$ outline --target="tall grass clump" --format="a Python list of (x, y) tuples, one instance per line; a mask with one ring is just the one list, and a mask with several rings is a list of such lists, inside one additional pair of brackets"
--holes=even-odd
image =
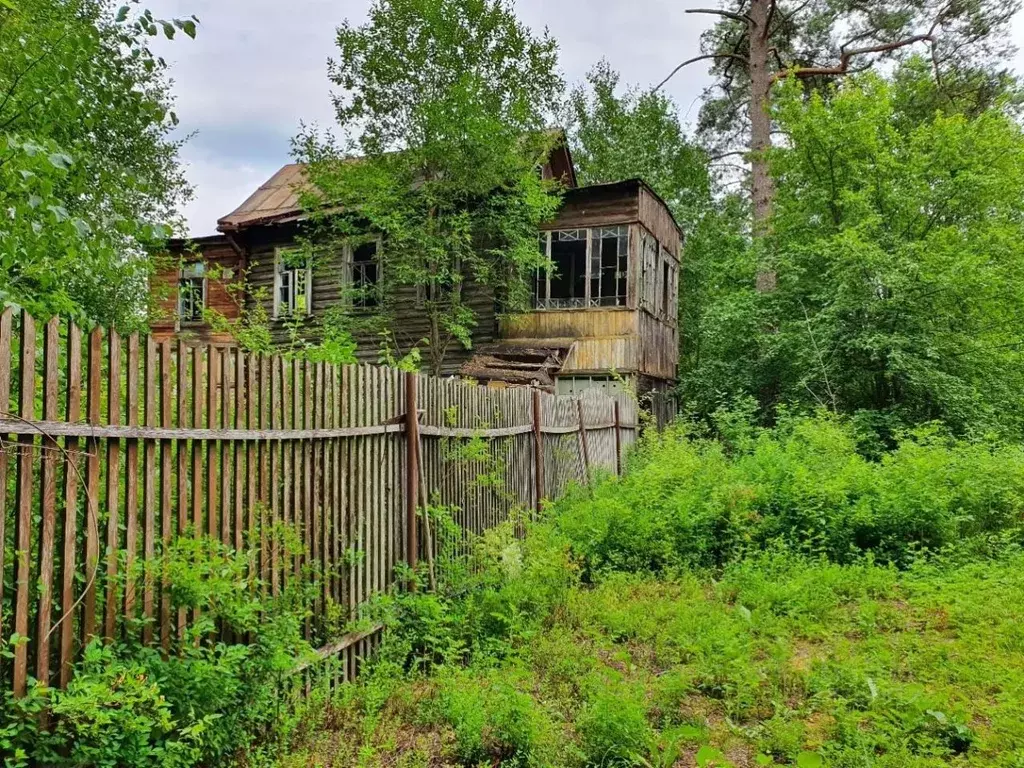
[(626, 479), (599, 483), (591, 492), (575, 491), (554, 507), (554, 527), (569, 541), (588, 573), (606, 570), (662, 572), (679, 567), (717, 567), (774, 543), (800, 552), (824, 556), (836, 563), (853, 562), (869, 551), (877, 561), (905, 567), (923, 552), (982, 543), (989, 537), (1019, 538), (1024, 518), (1024, 450), (1017, 445), (951, 439), (932, 427), (908, 434), (878, 459), (859, 453), (860, 436), (850, 422), (827, 414), (813, 416), (789, 417), (772, 429), (737, 428), (735, 421), (715, 437), (694, 435), (692, 428), (681, 424), (660, 435), (648, 435), (636, 450)]

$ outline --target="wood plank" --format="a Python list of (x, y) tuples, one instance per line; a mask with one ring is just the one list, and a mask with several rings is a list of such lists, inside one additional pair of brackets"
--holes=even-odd
[[(44, 686), (50, 683), (52, 620), (52, 612), (54, 600), (54, 555), (56, 547), (56, 492), (59, 449), (56, 440), (49, 436), (44, 436), (41, 446), (40, 528), (38, 557), (39, 569), (37, 582), (36, 641), (36, 677)], [(46, 420), (56, 420), (58, 411), (59, 375), (58, 361), (59, 355), (60, 323), (58, 317), (52, 317), (46, 324), (44, 330), (43, 383), (43, 415)]]
[[(27, 691), (29, 623), (31, 580), (31, 535), (33, 488), (34, 438), (29, 435), (21, 435), (18, 440), (18, 468), (15, 505), (16, 511), (14, 541), (15, 563), (15, 586), (14, 631), (21, 640), (15, 643), (13, 665), (13, 692), (16, 697), (23, 697)], [(22, 418), (34, 419), (35, 385), (35, 322), (27, 312), (22, 311), (19, 352), (19, 412)]]
[[(137, 598), (137, 586), (136, 561), (138, 554), (138, 439), (128, 439), (125, 444), (126, 465), (125, 484), (125, 548), (126, 552), (125, 565), (124, 617), (126, 629), (135, 618), (135, 606)], [(138, 426), (139, 402), (139, 342), (138, 335), (133, 333), (129, 336), (126, 375), (126, 395), (127, 421), (129, 426)]]
[[(191, 521), (194, 538), (200, 538), (203, 533), (203, 506), (202, 483), (203, 461), (202, 446), (199, 441), (193, 440), (191, 446)], [(192, 352), (192, 426), (197, 427), (202, 424), (203, 405), (204, 361), (205, 348), (195, 347)]]
[[(0, 647), (7, 647), (6, 638), (6, 619), (4, 586), (6, 582), (6, 569), (5, 556), (6, 552), (7, 480), (10, 451), (0, 449)], [(0, 310), (0, 413), (6, 414), (10, 405), (11, 379), (11, 350), (13, 315), (13, 308), (7, 307)], [(4, 663), (0, 660), (0, 679), (3, 678)], [(8, 435), (0, 431), (0, 440), (6, 441)]]
[[(220, 444), (220, 456), (218, 468), (221, 486), (220, 501), (220, 532), (222, 545), (230, 548), (233, 538), (233, 505), (231, 496), (234, 484), (232, 480), (232, 470), (231, 441), (224, 440)], [(220, 422), (222, 430), (227, 428), (233, 424), (234, 367), (232, 363), (232, 350), (224, 349), (221, 355), (221, 372), (220, 395), (221, 411)]]
[[(69, 438), (65, 440), (66, 453), (63, 491), (64, 505), (63, 534), (63, 547), (61, 559), (61, 599), (59, 673), (59, 686), (65, 689), (71, 678), (75, 651), (74, 639), (76, 555), (78, 530), (78, 507), (77, 498), (80, 481), (80, 467), (79, 444), (77, 438)], [(81, 417), (82, 365), (81, 332), (72, 321), (68, 324), (67, 347), (67, 381), (66, 418), (69, 422), (77, 422)]]
[[(160, 444), (160, 508), (161, 554), (165, 556), (161, 579), (159, 619), (161, 646), (165, 655), (169, 653), (172, 630), (171, 625), (170, 583), (166, 560), (173, 540), (172, 507), (172, 442), (164, 439)], [(172, 411), (171, 368), (171, 345), (168, 339), (160, 344), (160, 371), (159, 376), (160, 424), (164, 427), (171, 427)]]
[[(120, 541), (120, 514), (119, 495), (120, 473), (120, 442), (116, 439), (107, 441), (106, 480), (107, 531), (106, 544), (106, 582), (104, 612), (104, 636), (109, 643), (115, 639), (116, 621), (118, 612), (117, 587), (117, 576)], [(119, 424), (121, 419), (121, 340), (116, 331), (110, 330), (108, 338), (108, 363), (107, 374), (108, 408), (107, 419), (109, 424)]]
[[(83, 561), (87, 576), (84, 590), (82, 612), (82, 644), (87, 645), (96, 635), (97, 578), (99, 567), (99, 519), (100, 497), (100, 444), (98, 438), (91, 438), (87, 444), (86, 473), (86, 519)], [(90, 424), (98, 424), (100, 420), (101, 399), (102, 331), (96, 327), (89, 334), (87, 394), (87, 419)]]
[[(0, 434), (31, 435), (37, 436), (43, 431), (54, 437), (69, 437), (138, 440), (167, 440), (178, 439), (204, 442), (215, 441), (254, 441), (275, 440), (297, 442), (401, 433), (404, 427), (399, 424), (380, 424), (349, 428), (315, 429), (259, 430), (208, 428), (148, 427), (144, 426), (71, 424), (62, 421), (24, 420), (0, 418)], [(451, 435), (442, 430), (433, 430), (431, 436), (458, 436), (462, 437), (487, 436), (487, 431), (474, 430), (452, 431)], [(516, 427), (511, 434), (529, 433), (529, 427)], [(588, 427), (588, 429), (608, 429), (612, 425), (608, 424), (601, 427)], [(571, 433), (577, 431), (574, 427), (568, 428)], [(498, 436), (506, 434), (502, 430)]]
[[(319, 582), (318, 596), (315, 606), (315, 612), (322, 617), (325, 603), (323, 598), (324, 568), (322, 538), (325, 525), (323, 514), (323, 444), (321, 440), (315, 440), (312, 445), (312, 501), (310, 515), (312, 519), (311, 552), (312, 565), (316, 570), (316, 578)], [(323, 429), (324, 363), (315, 363), (313, 368), (314, 382), (312, 395), (312, 429)]]
[[(282, 454), (281, 524), (286, 527), (291, 527), (294, 521), (292, 495), (293, 481), (293, 452), (294, 444), (290, 442), (281, 446), (280, 450)], [(280, 427), (286, 430), (291, 426), (292, 401), (291, 374), (290, 367), (283, 358), (279, 358), (281, 372)], [(282, 589), (288, 583), (292, 560), (286, 544), (282, 542), (281, 565), (282, 569), (281, 580)]]
[[(234, 457), (234, 547), (236, 551), (242, 551), (248, 534), (250, 547), (255, 529), (253, 518), (255, 503), (253, 488), (253, 474), (255, 467), (247, 460), (252, 446), (251, 441), (247, 446), (237, 444), (233, 445)], [(253, 428), (251, 402), (253, 398), (252, 369), (250, 364), (247, 371), (246, 357), (240, 348), (235, 351), (235, 373), (234, 377), (235, 391), (235, 416), (234, 425), (237, 430)], [(250, 507), (250, 516), (247, 527), (244, 517), (244, 508), (247, 500)], [(247, 495), (243, 495), (243, 487), (248, 476)], [(248, 384), (246, 378), (247, 372), (249, 377)]]
[[(186, 440), (180, 438), (175, 444), (175, 450), (177, 469), (177, 488), (176, 499), (178, 519), (177, 535), (184, 536), (189, 526), (189, 446)], [(187, 394), (189, 390), (189, 383), (188, 369), (191, 356), (184, 342), (179, 340), (177, 345), (176, 362), (176, 414), (178, 426), (187, 426), (190, 422), (190, 412)], [(178, 637), (183, 638), (185, 633), (187, 618), (185, 608), (178, 608), (176, 620)]]
[[(215, 441), (207, 444), (206, 463), (206, 480), (205, 487), (207, 523), (206, 533), (210, 539), (218, 539), (218, 489), (217, 477), (219, 450), (219, 444)], [(212, 346), (207, 348), (208, 356), (208, 372), (206, 393), (207, 411), (207, 429), (217, 428), (218, 392), (222, 377), (220, 352)]]
[[(315, 511), (313, 502), (314, 474), (315, 470), (313, 458), (312, 441), (305, 441), (303, 445), (303, 469), (301, 473), (303, 485), (303, 527), (302, 531), (303, 553), (302, 565), (315, 569), (315, 560), (313, 556), (313, 541), (314, 537), (313, 518)], [(303, 379), (303, 427), (310, 430), (313, 426), (313, 402), (315, 398), (312, 388), (312, 363), (306, 359), (302, 367)], [(305, 637), (308, 642), (311, 638), (311, 621), (308, 615), (305, 622)], [(297, 572), (296, 576), (300, 577), (302, 572)]]
[[(143, 446), (143, 620), (143, 642), (147, 645), (152, 644), (154, 636), (155, 602), (153, 568), (156, 552), (156, 443), (148, 439)], [(157, 350), (155, 342), (152, 337), (147, 337), (145, 341), (144, 364), (144, 391), (143, 402), (144, 414), (143, 419), (146, 426), (151, 427), (156, 426), (156, 394)]]

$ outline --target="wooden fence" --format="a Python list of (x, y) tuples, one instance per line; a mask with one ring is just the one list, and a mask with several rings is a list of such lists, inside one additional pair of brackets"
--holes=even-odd
[[(534, 510), (598, 468), (620, 472), (623, 452), (637, 437), (638, 412), (632, 400), (603, 396), (557, 397), (529, 389), (497, 390), (380, 367), (342, 366), (129, 336), (96, 329), (86, 333), (56, 318), (38, 327), (29, 315), (5, 309), (0, 318), (0, 645), (13, 648), (13, 658), (0, 658), (0, 683), (22, 696), (31, 677), (51, 685), (66, 685), (83, 644), (94, 637), (113, 639), (138, 631), (143, 642), (171, 648), (186, 617), (173, 609), (166, 577), (147, 567), (177, 535), (204, 533), (250, 555), (251, 567), (268, 594), (275, 595), (294, 574), (314, 572), (323, 590), (321, 606), (333, 600), (352, 616), (368, 597), (392, 585), (397, 563), (417, 561), (424, 546), (417, 519), (424, 498), (451, 507), (456, 523), (476, 533), (504, 520), (513, 509)], [(362, 633), (327, 646), (342, 654), (349, 671), (374, 640)], [(273, 534), (284, 523), (301, 538), (303, 555), (290, 559)]]

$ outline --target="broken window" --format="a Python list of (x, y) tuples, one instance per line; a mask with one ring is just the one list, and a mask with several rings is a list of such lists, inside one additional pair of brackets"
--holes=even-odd
[(626, 306), (628, 245), (628, 229), (625, 225), (592, 230), (591, 285), (590, 306)]
[(548, 282), (548, 308), (565, 308), (585, 306), (587, 266), (587, 230), (571, 230), (551, 233), (550, 256), (553, 265)]
[(657, 285), (657, 270), (659, 251), (658, 241), (648, 232), (643, 231), (641, 242), (641, 266), (642, 266), (640, 283), (641, 287), (641, 307), (652, 312), (656, 312), (657, 295), (656, 291)]
[(373, 308), (377, 306), (379, 301), (379, 288), (380, 266), (378, 258), (379, 241), (375, 239), (357, 244), (350, 247), (351, 258), (350, 262), (351, 276), (350, 284), (352, 292), (352, 305), (357, 308)]
[(551, 269), (538, 269), (535, 286), (535, 307), (542, 309), (555, 309), (626, 305), (628, 262), (628, 226), (593, 229), (565, 230), (543, 233), (540, 239), (540, 249), (551, 260)]
[(274, 316), (279, 317), (296, 314), (305, 314), (311, 311), (312, 299), (312, 262), (300, 249), (278, 249), (276, 255), (274, 306)]
[(205, 307), (206, 290), (205, 265), (202, 261), (182, 266), (179, 277), (178, 288), (178, 317), (181, 322), (200, 322), (203, 318), (203, 311)]

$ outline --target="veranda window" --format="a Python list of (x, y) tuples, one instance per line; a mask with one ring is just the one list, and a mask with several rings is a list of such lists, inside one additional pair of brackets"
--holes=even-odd
[(535, 288), (535, 307), (541, 309), (579, 308), (626, 305), (629, 239), (628, 226), (589, 229), (563, 230), (541, 233), (540, 248), (552, 263), (550, 270), (538, 270)]

